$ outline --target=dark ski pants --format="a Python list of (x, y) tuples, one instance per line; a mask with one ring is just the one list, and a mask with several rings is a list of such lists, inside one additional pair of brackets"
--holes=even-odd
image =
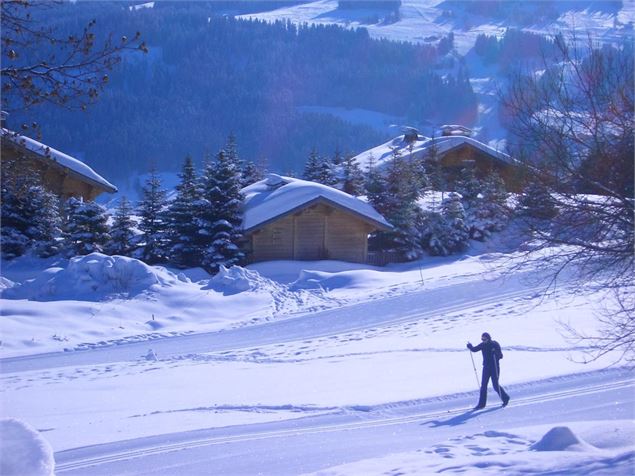
[(502, 386), (499, 385), (499, 370), (494, 367), (485, 366), (483, 369), (481, 386), (480, 391), (480, 396), (478, 406), (485, 406), (487, 399), (487, 387), (491, 377), (493, 387), (504, 403), (509, 400), (509, 396), (505, 391)]

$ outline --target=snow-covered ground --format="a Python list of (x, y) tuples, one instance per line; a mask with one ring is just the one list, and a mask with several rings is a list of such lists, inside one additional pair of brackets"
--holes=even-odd
[[(635, 459), (633, 373), (618, 366), (608, 370), (616, 354), (586, 365), (578, 363), (590, 349), (565, 337), (559, 323), (572, 323), (581, 331), (594, 332), (597, 312), (611, 306), (611, 294), (595, 290), (573, 293), (563, 284), (547, 299), (543, 294), (545, 269), (531, 268), (507, 274), (519, 257), (494, 240), (461, 257), (435, 258), (381, 268), (338, 262), (270, 262), (228, 270), (213, 278), (198, 270), (179, 271), (147, 266), (132, 259), (95, 254), (67, 261), (24, 259), (2, 264), (1, 417), (18, 419), (36, 428), (55, 450), (59, 474), (173, 474), (178, 466), (180, 474), (294, 474), (324, 470), (326, 474), (427, 474), (438, 471), (471, 473), (539, 474), (555, 467), (562, 474), (630, 474)], [(490, 407), (480, 414), (466, 412), (476, 401), (475, 371), (465, 342), (478, 340), (482, 331), (489, 331), (503, 346), (502, 380), (513, 401), (503, 412), (489, 413), (499, 405), (498, 395), (490, 394)], [(335, 451), (326, 440), (331, 431), (344, 439)], [(388, 429), (409, 438), (384, 438)], [(217, 444), (224, 448), (222, 457), (212, 450)], [(277, 462), (262, 466), (263, 456)], [(481, 354), (473, 355), (477, 370)]]

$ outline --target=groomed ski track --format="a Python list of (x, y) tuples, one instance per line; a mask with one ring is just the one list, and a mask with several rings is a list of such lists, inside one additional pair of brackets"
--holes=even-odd
[(630, 370), (611, 369), (529, 383), (508, 388), (513, 398), (509, 407), (502, 409), (498, 397), (490, 393), (489, 407), (477, 413), (469, 410), (477, 398), (476, 393), (455, 395), (415, 402), (404, 402), (360, 410), (345, 408), (331, 414), (288, 421), (202, 430), (75, 449), (56, 453), (56, 474), (92, 475), (247, 474), (280, 475), (315, 471), (329, 466), (394, 452), (412, 451), (432, 446), (452, 437), (533, 425), (539, 413), (541, 423), (579, 420), (587, 417), (591, 408), (597, 419), (632, 419), (634, 415), (635, 385)]
[[(139, 360), (151, 347), (161, 360), (180, 355), (244, 349), (257, 345), (292, 342), (298, 340), (323, 337), (434, 318), (454, 312), (486, 306), (491, 304), (535, 295), (539, 287), (532, 287), (519, 281), (519, 276), (508, 279), (482, 280), (431, 289), (423, 289), (376, 300), (367, 301), (338, 308), (279, 317), (272, 321), (228, 330), (106, 346), (82, 351), (47, 353), (0, 359), (0, 374), (69, 366), (94, 365)], [(459, 287), (470, 292), (462, 295), (452, 290)]]

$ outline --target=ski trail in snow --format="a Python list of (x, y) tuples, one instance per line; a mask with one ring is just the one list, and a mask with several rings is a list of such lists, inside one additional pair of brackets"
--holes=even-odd
[[(255, 346), (271, 344), (284, 344), (300, 340), (336, 337), (342, 335), (346, 337), (360, 331), (382, 328), (435, 318), (440, 319), (449, 314), (488, 305), (496, 305), (505, 300), (526, 299), (530, 301), (537, 291), (537, 287), (527, 287), (506, 289), (490, 281), (477, 299), (472, 295), (466, 295), (455, 298), (447, 288), (420, 291), (388, 298), (378, 301), (369, 301), (315, 313), (300, 314), (290, 318), (219, 332), (184, 335), (152, 340), (152, 347), (160, 358), (171, 358), (179, 355), (227, 351), (247, 351)], [(147, 351), (147, 342), (134, 342), (77, 352), (59, 352), (0, 359), (0, 374), (65, 366), (105, 364), (121, 361), (135, 361)], [(478, 287), (484, 283), (475, 283)], [(425, 311), (420, 308), (427, 305)]]
[[(239, 442), (253, 441), (271, 438), (281, 438), (303, 434), (326, 433), (333, 433), (364, 428), (374, 428), (418, 422), (424, 420), (431, 420), (423, 423), (434, 423), (435, 418), (458, 416), (467, 412), (468, 408), (462, 407), (448, 410), (415, 412), (406, 416), (389, 417), (381, 416), (359, 421), (331, 424), (319, 424), (297, 428), (247, 433), (227, 436), (218, 436), (174, 443), (158, 444), (150, 446), (115, 452), (99, 456), (72, 459), (72, 454), (88, 448), (80, 448), (66, 451), (56, 454), (56, 460), (61, 461), (56, 467), (56, 473), (61, 473), (86, 469), (95, 466), (121, 461), (196, 448)], [(630, 387), (635, 388), (635, 383), (631, 380), (621, 380), (613, 382), (555, 391), (548, 391), (540, 394), (514, 399), (511, 408), (501, 411), (508, 411), (512, 408), (516, 408), (575, 397), (613, 391)], [(104, 445), (104, 450), (108, 452), (108, 445)], [(71, 461), (64, 461), (68, 455)], [(99, 451), (99, 446), (92, 448)], [(493, 411), (493, 407), (485, 411)]]

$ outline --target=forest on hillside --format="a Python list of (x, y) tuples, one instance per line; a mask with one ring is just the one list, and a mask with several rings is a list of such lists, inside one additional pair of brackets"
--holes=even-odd
[[(468, 72), (448, 54), (451, 41), (446, 40), (438, 45), (417, 45), (371, 39), (365, 29), (353, 31), (334, 26), (297, 26), (282, 22), (271, 24), (237, 19), (223, 14), (219, 4), (203, 2), (157, 3), (154, 8), (131, 9), (122, 2), (83, 2), (60, 5), (59, 14), (46, 16), (46, 21), (61, 34), (74, 34), (95, 17), (97, 40), (109, 35), (133, 35), (139, 30), (149, 49), (148, 53), (128, 52), (110, 76), (107, 88), (86, 112), (43, 106), (30, 110), (28, 114), (12, 113), (9, 126), (37, 120), (45, 143), (81, 158), (114, 181), (147, 171), (152, 164), (162, 171), (176, 171), (187, 153), (197, 162), (218, 151), (229, 134), (235, 134), (243, 158), (266, 164), (272, 171), (300, 173), (312, 148), (323, 154), (359, 152), (386, 139), (378, 131), (366, 126), (349, 124), (333, 116), (304, 111), (301, 106), (314, 106), (367, 109), (405, 118), (410, 123), (437, 124), (459, 122), (469, 125), (476, 115), (477, 101), (469, 83)], [(440, 59), (453, 64), (453, 68), (439, 69)]]

